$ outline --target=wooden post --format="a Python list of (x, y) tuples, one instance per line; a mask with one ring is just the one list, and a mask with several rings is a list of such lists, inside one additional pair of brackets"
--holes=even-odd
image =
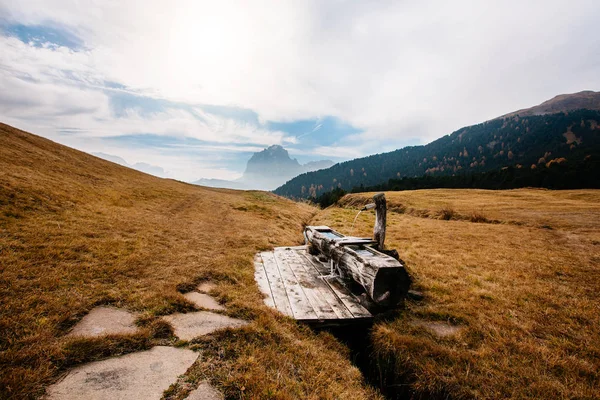
[(374, 239), (377, 243), (378, 248), (380, 251), (384, 250), (384, 246), (386, 229), (386, 215), (387, 209), (385, 195), (384, 193), (379, 193), (374, 195), (376, 219), (374, 227)]

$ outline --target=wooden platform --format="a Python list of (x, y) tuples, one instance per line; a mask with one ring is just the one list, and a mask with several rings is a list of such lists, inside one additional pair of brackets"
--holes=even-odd
[(329, 266), (308, 253), (308, 246), (282, 247), (276, 248), (272, 251), (258, 253), (255, 258), (255, 277), (260, 289), (265, 296), (265, 303), (283, 313), (299, 321), (321, 323), (345, 323), (365, 321), (372, 318), (371, 313), (359, 303), (358, 299), (346, 288), (338, 278), (324, 277), (330, 273)]

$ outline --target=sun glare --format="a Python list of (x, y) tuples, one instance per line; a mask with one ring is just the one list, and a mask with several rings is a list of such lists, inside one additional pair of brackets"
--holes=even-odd
[(192, 91), (198, 91), (206, 95), (219, 97), (217, 87), (222, 91), (231, 86), (231, 80), (240, 75), (237, 71), (248, 68), (249, 59), (248, 54), (251, 50), (251, 43), (247, 34), (247, 19), (240, 11), (221, 4), (211, 5), (211, 10), (195, 5), (188, 9), (179, 9), (171, 23), (169, 31), (169, 39), (166, 65), (171, 88), (183, 94), (188, 94)]

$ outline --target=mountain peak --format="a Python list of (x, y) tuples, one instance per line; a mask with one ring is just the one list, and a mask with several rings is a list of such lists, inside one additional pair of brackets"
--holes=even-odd
[(519, 110), (502, 116), (498, 118), (512, 117), (518, 115), (522, 117), (525, 116), (542, 115), (573, 111), (579, 109), (600, 110), (600, 92), (596, 92), (589, 90), (579, 92), (570, 94), (560, 94), (536, 106)]
[(272, 145), (260, 152), (254, 154), (264, 154), (269, 157), (271, 158), (280, 159), (291, 159), (287, 150), (280, 145)]
[(248, 174), (257, 173), (264, 174), (266, 168), (273, 173), (280, 174), (285, 170), (284, 175), (290, 168), (295, 169), (299, 169), (300, 165), (297, 160), (290, 157), (288, 151), (279, 145), (272, 145), (259, 152), (254, 153), (248, 162), (245, 173)]

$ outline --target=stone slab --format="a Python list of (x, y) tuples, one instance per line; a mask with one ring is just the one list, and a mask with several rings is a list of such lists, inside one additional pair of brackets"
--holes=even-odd
[(223, 394), (216, 389), (207, 382), (201, 382), (197, 389), (191, 392), (186, 399), (189, 400), (224, 400)]
[(423, 327), (431, 331), (436, 335), (440, 337), (447, 337), (452, 336), (458, 333), (462, 330), (462, 327), (449, 324), (444, 322), (430, 321), (418, 320), (409, 322), (412, 326)]
[(147, 351), (139, 352), (82, 365), (70, 371), (64, 379), (48, 388), (47, 399), (52, 400), (72, 400), (76, 399), (97, 400), (116, 400), (120, 399), (135, 400), (144, 400), (161, 399), (163, 393), (172, 384), (176, 382), (178, 376), (184, 374), (196, 360), (199, 354), (191, 350), (162, 346), (157, 346)]
[(175, 335), (183, 340), (191, 340), (197, 337), (208, 334), (220, 329), (229, 328), (238, 328), (247, 325), (248, 322), (223, 315), (205, 311), (186, 313), (184, 314), (178, 313), (162, 317), (173, 326)]
[(197, 291), (204, 293), (209, 293), (216, 288), (216, 285), (213, 283), (208, 281), (200, 283), (197, 287)]
[(226, 309), (220, 304), (211, 296), (207, 294), (203, 293), (194, 292), (190, 292), (185, 294), (184, 293), (184, 297), (193, 303), (198, 307), (210, 310), (217, 310), (221, 311)]
[(73, 329), (67, 336), (94, 337), (115, 334), (131, 334), (135, 333), (139, 330), (135, 325), (135, 320), (138, 315), (125, 310), (112, 307), (100, 306), (91, 310), (80, 322), (75, 325)]

